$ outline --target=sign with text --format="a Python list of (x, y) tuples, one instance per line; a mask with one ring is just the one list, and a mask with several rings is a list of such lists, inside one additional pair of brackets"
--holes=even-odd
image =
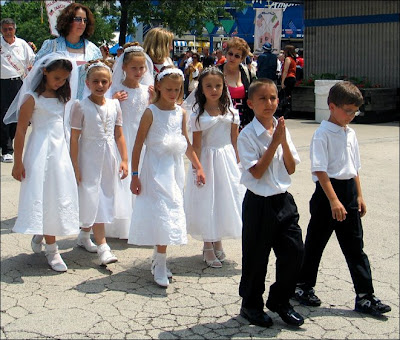
[(61, 1), (55, 0), (57, 1), (45, 1), (46, 10), (48, 18), (50, 30), (50, 33), (54, 36), (59, 36), (59, 34), (56, 28), (57, 18), (60, 13), (63, 9), (75, 1), (71, 0), (69, 0)]

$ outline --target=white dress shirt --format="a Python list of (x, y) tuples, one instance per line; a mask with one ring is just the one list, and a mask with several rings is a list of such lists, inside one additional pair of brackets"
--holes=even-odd
[[(283, 158), (283, 150), (282, 145), (279, 145), (269, 166), (260, 179), (254, 178), (249, 169), (256, 164), (268, 148), (271, 142), (273, 137), (255, 117), (240, 133), (238, 139), (238, 149), (240, 160), (244, 170), (241, 179), (241, 183), (246, 186), (249, 190), (258, 195), (266, 197), (286, 192), (292, 182), (286, 169)], [(286, 127), (286, 139), (296, 164), (300, 164), (300, 159), (293, 143), (288, 129)], [(277, 121), (274, 117), (274, 132), (277, 125)]]
[(28, 73), (27, 68), (33, 64), (35, 57), (35, 55), (31, 47), (22, 39), (15, 37), (14, 43), (8, 44), (2, 36), (1, 39), (1, 49), (0, 53), (1, 59), (1, 79), (8, 79), (13, 78), (22, 77)]
[(323, 120), (318, 128), (313, 135), (310, 147), (311, 169), (313, 182), (319, 181), (314, 171), (321, 171), (326, 172), (329, 178), (344, 180), (350, 179), (356, 177), (361, 166), (359, 150), (357, 138), (354, 130), (348, 126), (342, 127), (328, 121)]

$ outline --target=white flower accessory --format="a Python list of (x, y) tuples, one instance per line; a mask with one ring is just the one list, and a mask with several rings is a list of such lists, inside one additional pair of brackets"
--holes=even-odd
[(124, 49), (124, 53), (135, 52), (144, 52), (144, 49), (140, 46), (131, 46)]
[(184, 76), (183, 72), (179, 69), (175, 68), (168, 68), (164, 70), (157, 75), (157, 80), (159, 81), (164, 77), (167, 75), (172, 74), (177, 74), (181, 76), (183, 80), (185, 79)]
[(94, 68), (95, 67), (102, 67), (107, 69), (110, 73), (111, 75), (112, 73), (112, 72), (110, 68), (105, 64), (101, 62), (96, 62), (92, 64), (87, 68), (86, 73), (88, 73), (90, 69)]

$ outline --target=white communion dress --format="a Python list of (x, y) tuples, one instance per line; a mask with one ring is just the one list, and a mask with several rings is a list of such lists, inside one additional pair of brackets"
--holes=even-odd
[(187, 221), (187, 232), (194, 238), (208, 243), (230, 238), (240, 238), (242, 229), (242, 203), (246, 189), (240, 182), (241, 173), (238, 166), (234, 149), (231, 140), (231, 127), (232, 123), (239, 125), (239, 117), (235, 109), (234, 114), (229, 112), (224, 115), (210, 116), (205, 110), (197, 122), (197, 112), (193, 113), (190, 118), (191, 131), (202, 131), (201, 154), (200, 160), (206, 177), (206, 183), (201, 188), (196, 185), (191, 174), (191, 168), (188, 169), (188, 173), (185, 192), (185, 210)]
[(168, 111), (158, 109), (156, 105), (152, 104), (148, 107), (152, 112), (153, 120), (145, 140), (146, 149), (141, 170), (139, 176), (142, 191), (137, 197), (133, 210), (129, 235), (128, 243), (139, 245), (179, 245), (187, 243), (186, 224), (183, 203), (183, 192), (185, 176), (183, 155), (187, 148), (186, 138), (182, 134), (182, 123), (183, 115), (181, 107), (176, 106), (174, 110)]
[[(149, 103), (149, 97), (148, 86), (140, 84), (138, 88), (129, 88), (120, 83), (120, 85), (111, 87), (111, 94), (122, 90), (128, 93), (128, 98), (120, 103), (122, 112), (123, 126), (123, 131), (127, 147), (128, 161), (128, 165), (129, 175), (131, 172), (131, 162), (132, 152), (141, 118)], [(122, 180), (123, 190), (122, 194), (128, 206), (128, 219), (115, 219), (112, 223), (107, 226), (106, 233), (106, 237), (113, 237), (123, 239), (128, 239), (130, 224), (130, 219), (133, 207), (136, 199), (136, 195), (133, 195), (130, 189), (131, 177), (130, 174), (128, 177)], [(143, 156), (139, 164), (139, 170), (140, 170)], [(141, 154), (144, 155), (144, 147)]]
[(34, 92), (28, 92), (34, 99), (35, 105), (31, 120), (31, 126), (32, 130), (26, 145), (23, 161), (26, 176), (21, 182), (18, 212), (18, 216), (13, 231), (18, 233), (59, 236), (79, 234), (78, 197), (78, 192), (73, 168), (64, 134), (64, 124), (63, 120), (65, 104), (61, 103), (57, 98), (46, 98)]
[(119, 173), (120, 157), (114, 137), (114, 130), (116, 125), (122, 126), (122, 114), (118, 100), (106, 99), (106, 104), (98, 106), (87, 97), (81, 101), (74, 103), (71, 112), (71, 128), (81, 130), (78, 158), (81, 180), (78, 187), (79, 197), (79, 218), (83, 227), (89, 227), (96, 223), (111, 223), (116, 218), (128, 218), (128, 211), (126, 202), (124, 202), (122, 192), (123, 188)]

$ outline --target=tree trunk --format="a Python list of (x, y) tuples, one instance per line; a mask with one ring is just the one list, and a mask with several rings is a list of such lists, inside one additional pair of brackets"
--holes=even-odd
[(121, 17), (119, 22), (120, 30), (119, 41), (119, 45), (122, 46), (125, 44), (126, 40), (127, 27), (128, 13), (129, 0), (120, 0), (121, 8)]

